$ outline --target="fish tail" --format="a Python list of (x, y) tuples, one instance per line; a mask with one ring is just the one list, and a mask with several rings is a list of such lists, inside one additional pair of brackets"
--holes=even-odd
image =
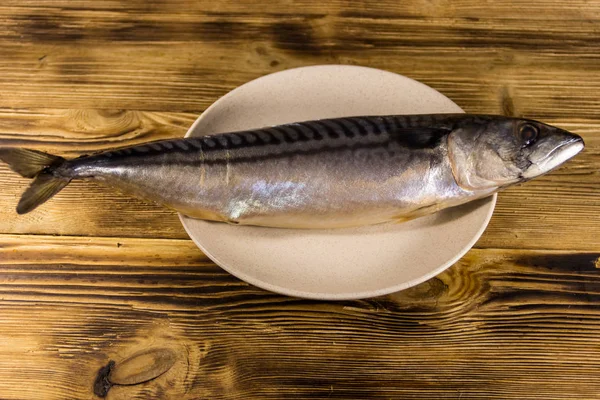
[(18, 214), (24, 214), (31, 211), (48, 200), (56, 194), (70, 182), (71, 178), (56, 174), (55, 171), (66, 161), (64, 158), (35, 150), (16, 148), (0, 148), (0, 159), (9, 165), (10, 168), (24, 177), (34, 179), (30, 186), (24, 192), (16, 208)]

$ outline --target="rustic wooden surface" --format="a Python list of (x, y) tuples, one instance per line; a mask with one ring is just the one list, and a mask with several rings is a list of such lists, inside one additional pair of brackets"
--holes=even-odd
[[(365, 1), (147, 1), (12, 1), (0, 4), (0, 145), (25, 145), (69, 156), (114, 146), (182, 136), (197, 116), (218, 97), (253, 78), (286, 68), (323, 63), (359, 64), (390, 70), (419, 80), (441, 91), (470, 113), (504, 113), (541, 119), (581, 134), (587, 143), (586, 151), (554, 173), (502, 193), (488, 230), (464, 259), (434, 279), (400, 293), (363, 301), (331, 302), (308, 301), (271, 294), (233, 278), (210, 262), (188, 239), (175, 214), (87, 183), (73, 183), (41, 209), (19, 218), (13, 209), (27, 181), (0, 165), (0, 399), (92, 399), (104, 393), (108, 399), (278, 399), (282, 398), (395, 399), (600, 399), (600, 0), (481, 1), (477, 0)], [(102, 386), (111, 375), (112, 379), (137, 385)], [(113, 371), (98, 372), (114, 360)]]

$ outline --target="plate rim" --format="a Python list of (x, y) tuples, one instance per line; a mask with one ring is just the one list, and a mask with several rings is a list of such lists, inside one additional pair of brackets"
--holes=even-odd
[[(218, 256), (211, 254), (194, 236), (186, 224), (185, 218), (189, 218), (178, 212), (179, 219), (189, 237), (202, 252), (219, 267), (240, 280), (265, 290), (279, 294), (299, 298), (318, 300), (355, 300), (376, 297), (398, 292), (420, 284), (434, 277), (447, 269), (461, 259), (465, 254), (471, 250), (487, 228), (496, 206), (498, 194), (494, 193), (487, 199), (491, 199), (488, 211), (480, 228), (466, 245), (451, 259), (428, 273), (397, 285), (375, 290), (347, 293), (333, 294), (335, 293), (310, 292), (287, 288), (260, 280), (240, 271), (232, 271), (227, 263), (221, 262)], [(201, 113), (187, 131), (184, 137), (189, 137), (206, 113), (219, 106), (228, 96), (233, 95), (244, 86), (253, 82), (280, 74), (284, 74), (293, 71), (318, 68), (330, 68), (363, 69), (402, 77), (428, 89), (437, 90), (423, 83), (409, 77), (386, 70), (364, 66), (337, 64), (318, 64), (287, 69), (264, 75), (249, 81), (224, 94)]]

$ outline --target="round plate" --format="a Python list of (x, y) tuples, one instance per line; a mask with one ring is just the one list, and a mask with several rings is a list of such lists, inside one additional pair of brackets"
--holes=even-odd
[[(401, 290), (425, 281), (446, 269), (468, 251), (484, 231), (491, 217), (496, 200), (494, 196), (404, 223), (394, 223), (348, 229), (302, 230), (238, 226), (193, 219), (180, 215), (183, 225), (194, 242), (217, 264), (238, 278), (265, 289), (287, 295), (315, 299), (354, 299), (378, 296)], [(185, 137), (199, 136), (323, 118), (363, 115), (444, 113), (463, 112), (457, 105), (434, 89), (406, 77), (380, 70), (356, 66), (326, 65), (287, 70), (256, 79), (230, 92), (208, 108), (192, 126)]]

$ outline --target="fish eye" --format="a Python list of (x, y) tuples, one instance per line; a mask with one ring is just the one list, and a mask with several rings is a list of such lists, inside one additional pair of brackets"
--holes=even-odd
[(529, 146), (534, 143), (537, 139), (538, 133), (538, 129), (534, 125), (528, 124), (524, 124), (520, 129), (519, 131), (521, 138), (523, 142), (523, 147), (525, 147)]

